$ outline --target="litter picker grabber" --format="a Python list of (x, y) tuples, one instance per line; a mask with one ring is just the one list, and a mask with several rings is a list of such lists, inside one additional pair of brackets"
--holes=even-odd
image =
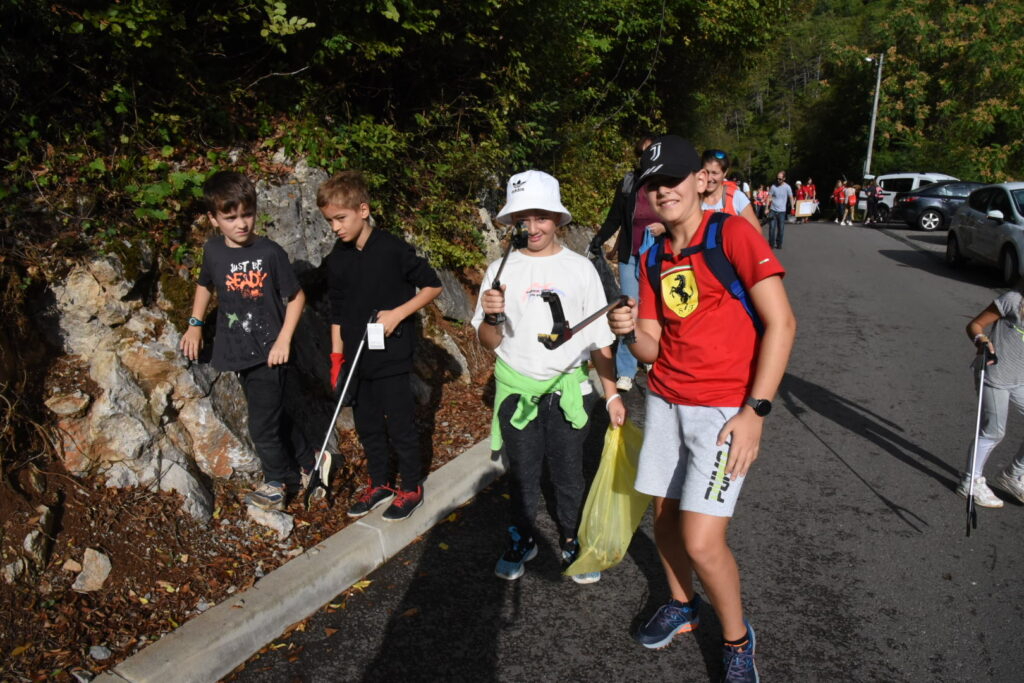
[[(553, 324), (551, 332), (538, 334), (538, 339), (548, 350), (557, 348), (568, 341), (585, 327), (614, 309), (623, 306), (628, 306), (629, 297), (621, 295), (604, 307), (585, 318), (575, 326), (570, 326), (565, 317), (560, 301), (559, 295), (554, 290), (543, 290), (541, 294), (542, 299), (549, 304), (552, 314)], [(631, 332), (623, 338), (623, 343), (631, 344), (636, 342), (635, 334)]]
[(378, 313), (375, 309), (371, 314), (366, 327), (363, 332), (356, 353), (348, 370), (346, 379), (338, 399), (321, 448), (318, 454), (309, 483), (304, 494), (305, 498), (304, 503), (308, 510), (313, 501), (327, 499), (329, 495), (329, 477), (332, 464), (332, 457), (328, 450), (328, 444), (350, 385), (355, 376), (358, 363), (362, 352), (366, 344), (369, 324), (376, 322)]
[(972, 528), (977, 529), (977, 514), (973, 496), (974, 482), (974, 476), (980, 431), (985, 373), (990, 360), (993, 365), (998, 362), (997, 356), (989, 350), (988, 344), (986, 342), (982, 347), (978, 387), (978, 404), (975, 431), (975, 435), (971, 459), (968, 472), (969, 480), (967, 503), (966, 536), (970, 536)]
[[(508, 244), (498, 269), (492, 282), (491, 289), (501, 290), (500, 277), (507, 260), (510, 254), (513, 249), (522, 248), (522, 237), (525, 233), (525, 227), (522, 221), (515, 223), (510, 229), (508, 235)], [(484, 320), (487, 324), (495, 326), (504, 324), (506, 320), (505, 313), (495, 313), (493, 314), (485, 314)]]

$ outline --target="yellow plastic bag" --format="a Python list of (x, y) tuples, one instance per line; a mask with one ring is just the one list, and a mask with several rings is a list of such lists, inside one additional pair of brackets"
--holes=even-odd
[(565, 570), (565, 574), (572, 575), (605, 570), (619, 563), (624, 556), (650, 502), (651, 496), (634, 490), (638, 456), (642, 443), (642, 431), (628, 419), (622, 428), (609, 427), (606, 433), (601, 460), (585, 504), (578, 536), (582, 550), (575, 562)]

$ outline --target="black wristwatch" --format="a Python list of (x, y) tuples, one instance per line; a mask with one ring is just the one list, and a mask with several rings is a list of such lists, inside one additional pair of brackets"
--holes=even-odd
[(752, 397), (748, 397), (744, 404), (754, 409), (755, 414), (761, 417), (765, 417), (771, 412), (772, 404), (769, 400), (763, 399), (756, 399)]

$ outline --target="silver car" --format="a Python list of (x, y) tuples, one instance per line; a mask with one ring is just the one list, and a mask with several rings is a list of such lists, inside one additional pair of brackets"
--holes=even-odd
[(1024, 259), (1024, 181), (983, 186), (971, 193), (967, 200), (953, 216), (948, 234), (945, 261), (952, 266), (958, 265), (968, 258), (1000, 267), (1003, 283), (1009, 286), (1017, 283), (1021, 274), (1020, 267)]

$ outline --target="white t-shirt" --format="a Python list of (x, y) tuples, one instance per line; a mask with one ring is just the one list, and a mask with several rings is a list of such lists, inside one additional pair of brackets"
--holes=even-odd
[[(615, 338), (604, 316), (591, 323), (563, 345), (551, 351), (543, 346), (536, 335), (552, 331), (553, 318), (549, 304), (541, 298), (541, 291), (552, 290), (557, 293), (566, 319), (571, 327), (608, 304), (596, 269), (586, 258), (563, 246), (559, 252), (550, 256), (528, 256), (518, 251), (511, 253), (501, 275), (501, 284), (505, 285), (505, 321), (502, 342), (495, 351), (497, 356), (518, 372), (534, 379), (545, 380), (573, 370), (590, 359), (590, 351), (612, 345)], [(482, 294), (489, 287), (500, 264), (500, 259), (490, 264), (485, 274), (472, 321), (475, 330), (483, 323)], [(591, 392), (589, 380), (580, 384), (584, 395)]]

